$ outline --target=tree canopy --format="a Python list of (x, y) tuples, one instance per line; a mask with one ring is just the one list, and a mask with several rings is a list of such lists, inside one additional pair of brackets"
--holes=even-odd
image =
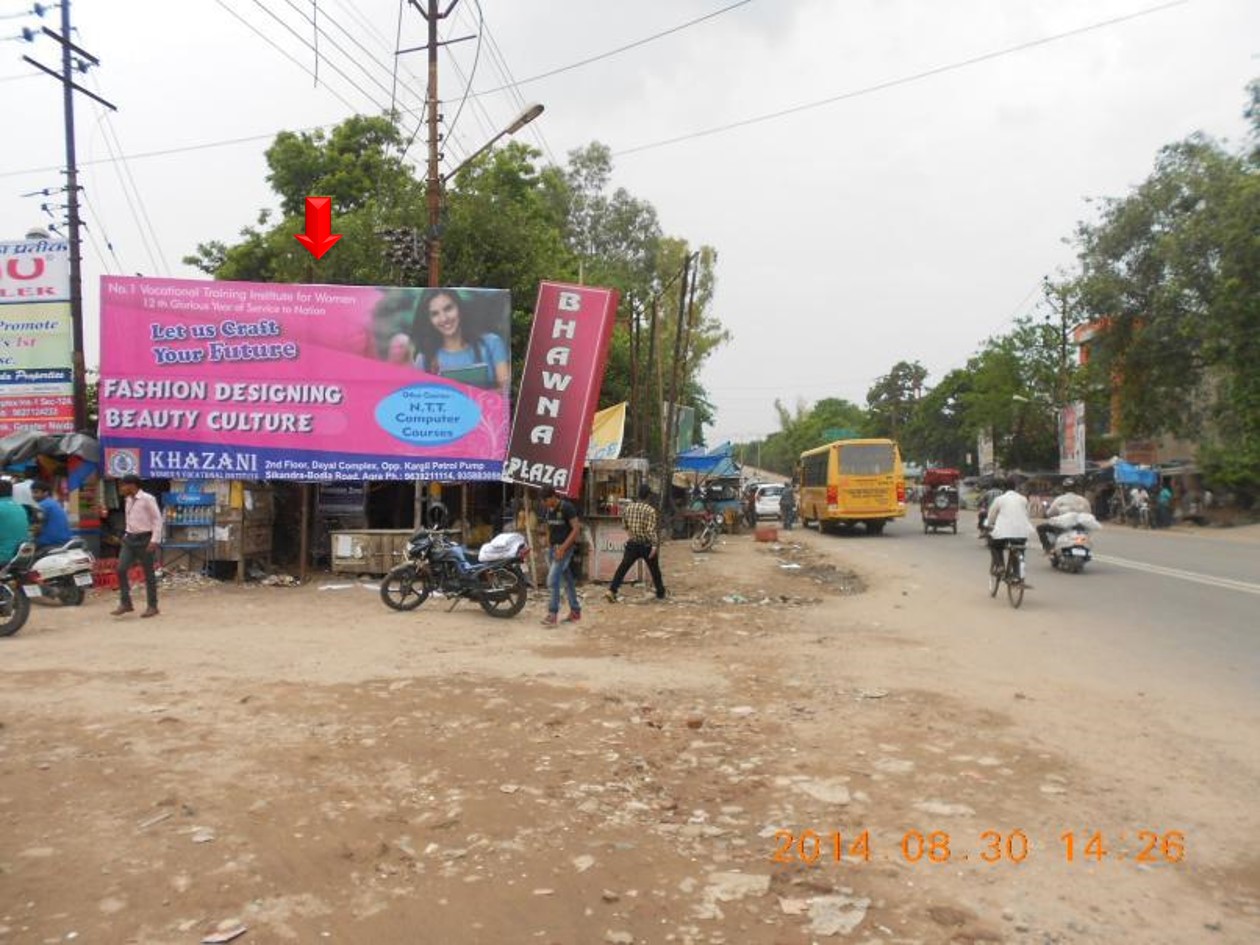
[[(704, 363), (729, 336), (713, 309), (716, 253), (711, 247), (692, 248), (685, 239), (663, 235), (654, 206), (613, 185), (611, 150), (597, 142), (571, 152), (566, 167), (545, 166), (537, 149), (512, 141), (463, 166), (445, 186), (440, 229), (443, 283), (509, 289), (513, 300), (512, 346), (519, 378), (539, 282), (549, 279), (618, 288), (623, 298), (601, 394), (601, 407), (627, 399), (632, 392), (657, 404), (667, 392), (673, 340), (681, 323), (687, 344), (679, 365), (679, 402), (695, 406), (699, 423), (712, 422), (713, 408), (699, 378)], [(424, 245), (427, 226), (425, 183), (403, 158), (403, 135), (388, 118), (355, 116), (326, 132), (281, 132), (266, 151), (267, 181), (278, 197), (279, 214), (263, 208), (235, 242), (205, 241), (184, 261), (219, 280), (413, 286), (424, 281)], [(302, 229), (306, 196), (332, 196), (334, 232), (345, 234), (334, 250), (317, 261), (292, 237)], [(660, 409), (634, 410), (633, 444), (641, 453), (662, 447)], [(643, 325), (650, 310), (656, 313), (655, 349), (649, 352), (646, 329), (633, 338), (634, 311)], [(672, 288), (687, 259), (692, 259), (690, 289), (684, 301)], [(395, 252), (398, 231), (411, 243), (411, 254)]]

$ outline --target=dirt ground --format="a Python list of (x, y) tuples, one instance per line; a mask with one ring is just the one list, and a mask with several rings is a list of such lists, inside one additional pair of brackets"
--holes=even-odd
[[(1260, 857), (1227, 856), (1227, 836), (1254, 828), (1255, 781), (1223, 764), (1182, 790), (1157, 752), (1121, 770), (1104, 762), (1113, 745), (1069, 754), (1072, 719), (1048, 693), (990, 684), (996, 669), (950, 663), (940, 643), (914, 631), (940, 616), (944, 591), (853, 544), (799, 532), (783, 546), (730, 535), (713, 554), (694, 555), (680, 542), (665, 549), (668, 602), (634, 588), (615, 606), (588, 584), (582, 623), (543, 628), (541, 598), (510, 622), (434, 600), (410, 615), (386, 610), (371, 584), (323, 574), (305, 587), (178, 586), (165, 592), (159, 619), (109, 618), (113, 594), (95, 594), (83, 608), (36, 607), (28, 626), (0, 644), (0, 943), (184, 943), (233, 940), (244, 943), (695, 943), (751, 945), (837, 941), (904, 943), (1252, 943), (1260, 941)], [(1092, 829), (1109, 830), (1107, 861), (1087, 854)], [(1194, 831), (1194, 856), (1179, 862), (1177, 830)], [(1119, 697), (1108, 710), (1122, 718), (1142, 710)], [(1062, 833), (1075, 829), (1075, 859), (1068, 863)], [(1148, 824), (1154, 839), (1117, 832)]]

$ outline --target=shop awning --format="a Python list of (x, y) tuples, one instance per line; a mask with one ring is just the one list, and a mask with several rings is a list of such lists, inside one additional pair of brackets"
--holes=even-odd
[(78, 433), (49, 434), (36, 431), (17, 431), (0, 439), (0, 466), (12, 466), (21, 465), (39, 456), (44, 456), (60, 459), (79, 458), (92, 463), (100, 463), (100, 443), (93, 437)]
[(732, 444), (728, 441), (710, 449), (698, 446), (677, 455), (674, 465), (676, 470), (701, 472), (714, 475), (713, 471), (726, 460), (732, 467), (734, 464), (731, 458), (733, 451)]

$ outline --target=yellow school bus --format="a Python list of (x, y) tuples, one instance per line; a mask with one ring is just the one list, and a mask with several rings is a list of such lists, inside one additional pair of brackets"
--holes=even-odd
[(896, 442), (890, 439), (850, 439), (835, 442), (801, 453), (796, 478), (800, 486), (799, 507), (802, 522), (808, 524), (816, 522), (822, 531), (851, 528), (858, 523), (863, 523), (868, 534), (879, 535), (890, 520), (905, 516), (905, 484), (902, 460)]

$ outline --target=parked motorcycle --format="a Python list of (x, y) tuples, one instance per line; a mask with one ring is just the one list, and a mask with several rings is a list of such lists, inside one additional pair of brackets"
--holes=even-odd
[(11, 636), (20, 630), (29, 617), (31, 605), (27, 590), (34, 585), (27, 584), (27, 575), (36, 550), (33, 544), (28, 542), (22, 544), (14, 558), (0, 566), (0, 637)]
[(1050, 551), (1050, 560), (1053, 567), (1071, 573), (1080, 573), (1092, 557), (1092, 543), (1088, 532), (1080, 525), (1059, 532), (1055, 537)]
[(693, 551), (702, 552), (711, 550), (715, 545), (719, 536), (723, 530), (724, 519), (721, 515), (711, 510), (706, 510), (699, 527), (691, 537), (691, 547)]
[(36, 559), (27, 574), (27, 596), (42, 596), (66, 606), (77, 606), (82, 604), (85, 598), (85, 590), (93, 585), (94, 558), (81, 538), (75, 538), (61, 546), (45, 549)]
[(526, 604), (528, 592), (527, 579), (523, 567), (529, 551), (525, 536), (518, 533), (503, 533), (481, 547), (478, 562), (470, 562), (463, 546), (448, 539), (449, 530), (421, 529), (410, 538), (406, 553), (408, 561), (392, 569), (381, 582), (380, 593), (383, 602), (393, 610), (407, 611), (416, 609), (435, 593), (452, 600), (452, 608), (465, 599), (475, 601), (492, 617), (509, 619), (519, 613)]

